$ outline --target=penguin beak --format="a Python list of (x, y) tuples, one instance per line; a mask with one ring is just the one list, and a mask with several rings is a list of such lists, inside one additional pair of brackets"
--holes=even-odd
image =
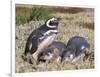
[(58, 16), (57, 21), (60, 21), (62, 19), (59, 17)]

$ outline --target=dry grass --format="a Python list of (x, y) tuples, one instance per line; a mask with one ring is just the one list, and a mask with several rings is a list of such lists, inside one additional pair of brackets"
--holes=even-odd
[[(81, 59), (77, 62), (74, 64), (64, 62), (60, 63), (53, 62), (51, 63), (41, 63), (38, 65), (34, 65), (30, 64), (27, 62), (23, 61), (23, 59), (21, 57), (22, 53), (24, 52), (26, 41), (29, 35), (32, 31), (38, 27), (38, 25), (42, 24), (45, 22), (43, 21), (32, 21), (30, 22), (20, 26), (16, 26), (16, 72), (19, 73), (38, 71), (47, 71), (64, 70), (72, 70), (76, 69), (74, 70), (81, 69), (87, 69), (94, 68), (94, 56), (92, 55), (85, 61), (84, 61)], [(55, 16), (60, 17), (63, 19), (60, 21), (59, 28), (59, 33), (56, 38), (56, 40), (59, 40), (65, 42), (66, 44), (68, 40), (73, 36), (77, 35), (82, 36), (86, 38), (90, 44), (91, 48), (90, 50), (93, 52), (94, 52), (94, 13), (92, 12), (81, 12), (73, 14), (67, 13), (60, 13), (52, 14)]]

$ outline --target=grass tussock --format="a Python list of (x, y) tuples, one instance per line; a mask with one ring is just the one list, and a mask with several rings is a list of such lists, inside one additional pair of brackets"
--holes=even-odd
[(29, 21), (34, 20), (47, 20), (50, 16), (50, 14), (47, 8), (41, 7), (33, 7), (32, 10), (32, 12), (31, 12)]
[[(34, 7), (29, 10), (26, 8), (23, 9), (25, 10), (21, 10), (21, 8), (16, 8), (16, 24), (18, 25), (22, 25), (30, 21), (35, 20), (33, 21), (40, 20), (46, 20), (51, 17), (51, 16), (47, 8), (41, 7)], [(28, 13), (28, 11), (29, 11), (29, 12)]]

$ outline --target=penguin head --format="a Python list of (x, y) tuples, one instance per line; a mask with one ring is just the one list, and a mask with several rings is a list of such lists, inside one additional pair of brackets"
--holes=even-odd
[(74, 46), (68, 46), (66, 50), (64, 51), (63, 56), (63, 60), (68, 61), (72, 61), (75, 57), (76, 50)]
[(53, 58), (53, 53), (52, 49), (48, 49), (43, 53), (41, 55), (40, 60), (47, 61), (45, 60), (49, 60)]
[(57, 18), (53, 17), (49, 19), (46, 21), (46, 26), (50, 28), (54, 28), (58, 27), (59, 22), (60, 18)]

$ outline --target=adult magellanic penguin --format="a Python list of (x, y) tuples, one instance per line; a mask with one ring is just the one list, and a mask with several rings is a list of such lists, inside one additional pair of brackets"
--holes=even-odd
[(46, 23), (42, 25), (38, 28), (33, 31), (30, 35), (27, 40), (25, 49), (24, 54), (24, 56), (27, 56), (28, 52), (31, 56), (32, 54), (32, 63), (35, 63), (33, 62), (37, 63), (38, 62), (39, 54), (43, 52), (44, 49), (50, 45), (53, 41), (55, 36), (58, 32), (57, 28), (58, 30), (59, 18), (58, 18), (53, 17), (49, 19), (45, 22)]

